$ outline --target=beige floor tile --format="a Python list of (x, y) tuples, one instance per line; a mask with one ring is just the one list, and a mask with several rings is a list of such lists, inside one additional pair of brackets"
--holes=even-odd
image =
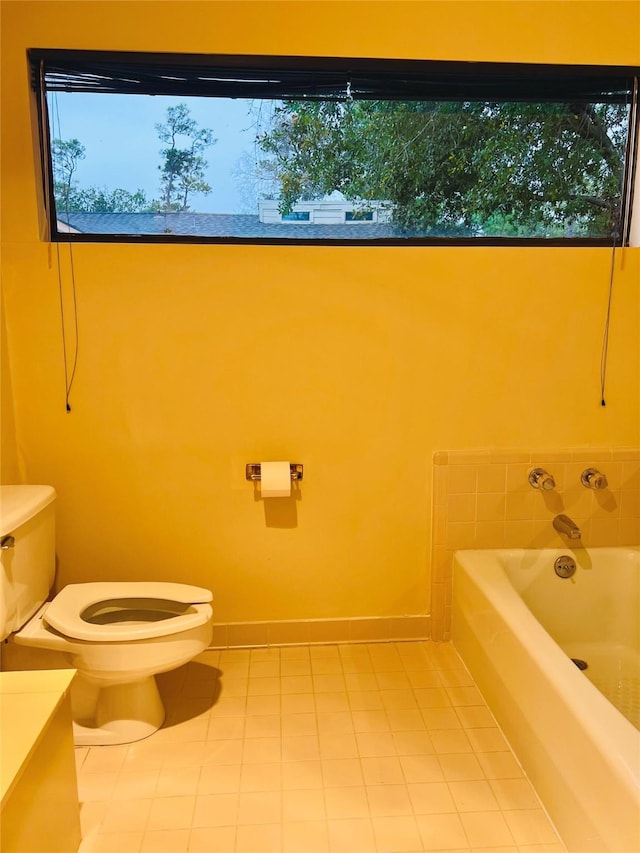
[(311, 661), (308, 659), (295, 659), (291, 660), (282, 658), (281, 661), (281, 677), (283, 678), (289, 676), (311, 675)]
[(527, 809), (538, 808), (540, 804), (536, 793), (528, 779), (524, 778), (518, 778), (516, 779), (500, 779), (490, 780), (490, 784), (499, 805), (503, 810), (518, 809)]
[(358, 756), (358, 744), (356, 737), (353, 733), (335, 733), (319, 732), (319, 747), (321, 759), (329, 759), (354, 758)]
[(455, 814), (432, 814), (428, 815), (417, 815), (416, 819), (424, 851), (435, 851), (461, 849), (468, 850), (467, 838), (459, 816)]
[(408, 789), (406, 785), (381, 785), (377, 786), (369, 786), (367, 790), (370, 812), (372, 817), (389, 816), (404, 816), (413, 814), (412, 802), (410, 798)]
[(490, 752), (488, 753), (476, 753), (476, 757), (480, 763), (487, 778), (492, 779), (521, 778), (524, 776), (523, 770), (513, 754), (510, 752)]
[(207, 734), (207, 740), (222, 740), (239, 739), (244, 736), (245, 720), (245, 715), (237, 716), (211, 718), (209, 722)]
[(236, 853), (281, 853), (282, 847), (282, 831), (281, 824), (277, 824), (269, 825), (261, 824), (253, 826), (237, 826), (236, 845), (235, 849)]
[(323, 787), (323, 781), (322, 762), (319, 760), (302, 760), (298, 761), (283, 761), (281, 769), (282, 786), (283, 790), (300, 790), (317, 789)]
[(481, 780), (475, 780), (473, 781), (453, 781), (449, 782), (449, 787), (457, 809), (460, 812), (496, 811), (500, 808), (492, 789), (488, 782)]
[(426, 729), (425, 721), (422, 712), (417, 709), (386, 709), (386, 717), (388, 722), (388, 726), (391, 731), (397, 732), (410, 731), (414, 732)]
[(430, 783), (412, 783), (407, 786), (414, 813), (417, 815), (455, 813), (457, 809), (449, 787), (445, 782), (432, 782)]
[(347, 758), (343, 759), (325, 759), (321, 761), (322, 780), (324, 788), (332, 788), (348, 786), (359, 786), (363, 785), (363, 774), (360, 760), (356, 758)]
[(358, 732), (355, 737), (357, 745), (358, 754), (362, 757), (387, 756), (392, 756), (396, 754), (395, 746), (393, 736), (390, 732)]
[(142, 843), (144, 836), (143, 831), (132, 832), (96, 833), (86, 836), (82, 841), (78, 853), (140, 853)]
[(160, 830), (187, 829), (191, 827), (196, 800), (196, 796), (178, 796), (176, 797), (165, 797), (157, 798), (152, 801), (146, 827), (147, 831)]
[(133, 832), (146, 830), (148, 817), (152, 803), (152, 799), (141, 799), (123, 802), (117, 801), (112, 801), (106, 810), (100, 828), (101, 832)]
[(319, 713), (331, 713), (347, 711), (351, 710), (350, 701), (349, 696), (346, 691), (334, 691), (330, 692), (317, 692), (314, 694), (315, 702), (315, 710)]
[(219, 827), (197, 828), (191, 830), (189, 844), (189, 853), (228, 853), (235, 850), (236, 830), (236, 826), (230, 826), (226, 827)]
[(384, 708), (390, 710), (415, 710), (419, 707), (415, 692), (410, 688), (405, 689), (386, 689), (380, 690), (380, 695), (382, 702)]
[(481, 780), (485, 778), (483, 768), (474, 754), (446, 754), (438, 756), (438, 760), (440, 764), (444, 778), (449, 781)]
[(271, 677), (280, 676), (280, 662), (278, 658), (274, 660), (267, 660), (257, 661), (251, 660), (249, 668), (249, 678)]
[(449, 708), (452, 704), (445, 688), (435, 687), (437, 688), (419, 688), (414, 690), (418, 706), (422, 709)]
[(544, 811), (540, 808), (525, 810), (512, 810), (504, 813), (504, 817), (515, 840), (518, 845), (527, 845), (557, 843), (558, 837)]
[[(241, 792), (278, 791), (282, 788), (282, 778), (283, 764), (279, 763), (253, 764), (246, 764), (238, 767), (238, 788)], [(203, 789), (202, 793), (207, 793)]]
[(311, 670), (313, 675), (343, 675), (342, 659), (340, 657), (322, 658), (314, 657), (311, 661)]
[(91, 801), (89, 802), (80, 802), (80, 825), (82, 838), (99, 832), (104, 816), (110, 804), (109, 802)]
[(421, 712), (426, 728), (430, 730), (458, 729), (462, 727), (462, 723), (457, 710), (452, 707), (446, 707), (442, 708), (424, 708)]
[(320, 751), (318, 738), (315, 734), (306, 736), (282, 737), (282, 759), (284, 762), (293, 761), (307, 761), (320, 759)]
[(129, 750), (129, 745), (117, 745), (94, 748), (89, 748), (85, 750), (85, 757), (82, 766), (82, 772), (89, 773), (119, 771), (123, 766)]
[(180, 829), (178, 830), (161, 830), (147, 831), (144, 835), (139, 853), (186, 853), (189, 849), (190, 829)]
[(459, 729), (446, 729), (442, 730), (430, 730), (429, 734), (436, 754), (452, 754), (469, 753), (473, 752), (473, 748), (465, 730)]
[(284, 822), (316, 820), (324, 820), (326, 816), (326, 811), (324, 793), (323, 789), (307, 789), (305, 790), (286, 790), (282, 792), (282, 818)]
[(237, 793), (240, 789), (241, 770), (245, 769), (241, 764), (211, 764), (202, 767), (200, 773), (196, 789), (194, 793), (201, 796), (212, 794)]
[(111, 771), (106, 773), (92, 773), (82, 772), (78, 777), (78, 791), (79, 801), (83, 803), (95, 801), (107, 801), (111, 799), (118, 779), (118, 772)]
[(369, 818), (369, 804), (366, 790), (364, 786), (351, 786), (347, 787), (325, 788), (324, 791), (327, 817), (330, 819)]
[(489, 709), (483, 703), (482, 705), (460, 706), (456, 706), (455, 711), (462, 724), (466, 728), (495, 727), (496, 723), (494, 718)]
[(509, 746), (505, 738), (497, 727), (486, 727), (482, 728), (466, 728), (466, 734), (475, 752), (500, 752), (509, 750)]
[(375, 690), (363, 690), (355, 691), (349, 691), (349, 702), (350, 706), (353, 711), (362, 710), (383, 710), (384, 708), (379, 691)]
[(394, 732), (392, 736), (397, 755), (407, 755), (411, 754), (418, 755), (429, 755), (434, 754), (434, 746), (431, 738), (425, 729), (424, 731), (414, 731)]
[(401, 784), (405, 782), (405, 774), (402, 763), (398, 757), (394, 756), (375, 756), (371, 757), (365, 757), (360, 760), (362, 774), (364, 781), (367, 786), (374, 785), (397, 784)]
[(332, 712), (319, 712), (317, 715), (317, 728), (320, 734), (330, 733), (339, 734), (352, 733), (354, 730), (354, 724), (351, 712), (347, 711), (336, 711)]
[[(145, 798), (149, 798), (157, 795), (157, 781), (160, 773), (160, 769), (131, 769), (121, 771), (118, 775), (110, 797), (111, 800), (125, 800)], [(196, 767), (196, 772), (200, 769)]]
[(278, 715), (262, 715), (258, 716), (247, 716), (244, 734), (245, 738), (257, 738), (280, 737), (281, 733), (281, 717)]
[(401, 756), (399, 760), (407, 783), (437, 782), (446, 780), (441, 764), (436, 756), (421, 756), (409, 755), (407, 756)]
[(257, 738), (245, 739), (243, 743), (242, 758), (242, 763), (260, 763), (258, 764), (270, 763), (281, 760), (282, 754), (282, 739), (278, 737), (255, 737)]
[(328, 823), (322, 819), (317, 821), (306, 821), (284, 822), (282, 829), (283, 852), (285, 853), (323, 853), (329, 853)]
[(239, 793), (224, 793), (222, 794), (200, 795), (196, 797), (192, 826), (196, 828), (228, 826), (236, 827), (237, 821)]
[(318, 731), (318, 719), (316, 713), (301, 713), (283, 714), (281, 724), (282, 735), (286, 737), (316, 735)]
[(328, 820), (329, 850), (333, 853), (378, 853), (371, 819), (366, 818), (358, 819)]
[(514, 838), (502, 813), (494, 811), (484, 811), (480, 812), (467, 812), (459, 814), (471, 847), (483, 847), (509, 845), (514, 844)]
[(415, 817), (403, 816), (374, 816), (372, 820), (377, 849), (381, 853), (409, 853), (420, 849), (420, 834)]
[(316, 709), (316, 698), (311, 691), (306, 693), (301, 693), (283, 694), (281, 697), (281, 709), (283, 715), (310, 713), (315, 713)]
[(247, 825), (270, 824), (280, 823), (282, 816), (282, 793), (278, 791), (261, 791), (257, 792), (240, 792), (238, 806), (238, 826)]
[(378, 690), (378, 682), (375, 674), (373, 671), (372, 664), (369, 664), (369, 670), (345, 672), (345, 682), (348, 693), (370, 692)]
[(167, 711), (167, 724), (152, 737), (129, 746), (76, 749), (83, 839), (79, 853), (270, 853), (369, 853), (468, 852), (496, 853), (565, 853), (536, 795), (452, 646), (410, 642), (244, 649), (209, 652), (187, 666), (158, 678)]
[(257, 715), (268, 715), (279, 714), (281, 710), (282, 701), (285, 697), (280, 694), (275, 694), (271, 695), (266, 695), (248, 696), (246, 699), (246, 710), (239, 713), (246, 713), (246, 717)]
[(282, 676), (280, 680), (281, 688), (282, 695), (293, 694), (313, 693), (313, 681), (311, 675), (289, 675), (287, 676)]
[(216, 739), (207, 741), (200, 763), (204, 765), (219, 765), (238, 764), (242, 761), (245, 742), (241, 739), (237, 738), (228, 740)]

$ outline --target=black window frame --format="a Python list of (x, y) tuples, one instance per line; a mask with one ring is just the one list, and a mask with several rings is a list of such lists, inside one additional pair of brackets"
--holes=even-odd
[[(248, 55), (155, 53), (123, 51), (98, 51), (33, 48), (26, 52), (37, 110), (41, 173), (50, 242), (319, 245), (490, 246), (624, 246), (629, 245), (640, 119), (638, 107), (638, 67), (355, 58)], [(541, 102), (575, 101), (629, 103), (630, 109), (624, 170), (620, 224), (616, 237), (399, 237), (369, 238), (357, 236), (342, 239), (320, 238), (296, 237), (231, 237), (167, 234), (116, 234), (76, 233), (59, 230), (55, 210), (47, 92), (97, 92), (176, 95), (186, 97), (220, 97), (329, 100), (343, 99), (346, 93), (368, 99), (406, 99)]]

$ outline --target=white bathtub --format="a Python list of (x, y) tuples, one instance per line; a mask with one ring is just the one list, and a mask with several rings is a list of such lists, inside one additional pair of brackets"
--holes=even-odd
[[(584, 658), (596, 671), (601, 665), (602, 651), (613, 657), (616, 677), (638, 680), (640, 655), (640, 548), (570, 549), (561, 550), (496, 550), (456, 551), (454, 563), (453, 642), (473, 676), (571, 853), (602, 851), (637, 853), (640, 849), (640, 731), (607, 700), (570, 658)], [(556, 576), (553, 561), (562, 554), (571, 555), (577, 563), (576, 574), (567, 580)]]

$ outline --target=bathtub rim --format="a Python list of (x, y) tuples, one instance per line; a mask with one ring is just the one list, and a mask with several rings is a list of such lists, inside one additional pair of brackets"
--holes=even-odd
[[(509, 629), (525, 646), (537, 666), (544, 670), (549, 680), (561, 695), (565, 693), (569, 682), (575, 702), (572, 707), (585, 731), (596, 741), (602, 743), (609, 752), (620, 758), (614, 763), (617, 774), (625, 784), (630, 784), (640, 792), (640, 732), (598, 689), (575, 665), (530, 610), (511, 581), (501, 560), (513, 560), (531, 553), (538, 555), (540, 560), (548, 558), (551, 571), (556, 557), (562, 554), (573, 554), (577, 549), (544, 549), (506, 548), (502, 549), (461, 549), (454, 552), (453, 567), (455, 585), (456, 567), (461, 568), (500, 614)], [(640, 546), (625, 546), (618, 548), (585, 548), (594, 556), (609, 551), (636, 553), (640, 559)], [(536, 642), (526, 642), (532, 636)]]

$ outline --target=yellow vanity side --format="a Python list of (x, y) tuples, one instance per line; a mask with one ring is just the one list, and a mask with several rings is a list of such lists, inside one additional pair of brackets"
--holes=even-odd
[(52, 671), (12, 672), (0, 673), (0, 779), (1, 801), (0, 846), (2, 853), (23, 853), (36, 850), (40, 853), (74, 853), (80, 845), (80, 823), (69, 689), (75, 670), (50, 670)]

